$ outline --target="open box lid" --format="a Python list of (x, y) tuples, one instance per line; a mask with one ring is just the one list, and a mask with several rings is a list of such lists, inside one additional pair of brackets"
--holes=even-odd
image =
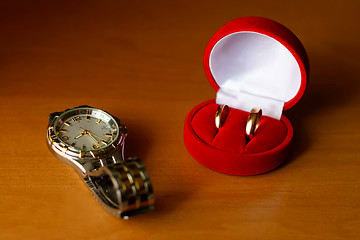
[(205, 72), (212, 86), (217, 92), (216, 102), (219, 104), (226, 104), (232, 107), (245, 111), (249, 111), (254, 107), (259, 107), (263, 109), (263, 114), (276, 119), (281, 119), (282, 111), (288, 109), (295, 105), (303, 95), (307, 82), (309, 72), (308, 59), (304, 48), (299, 40), (292, 32), (282, 25), (274, 21), (265, 18), (257, 17), (246, 17), (232, 20), (216, 32), (207, 45), (204, 56), (204, 62)]

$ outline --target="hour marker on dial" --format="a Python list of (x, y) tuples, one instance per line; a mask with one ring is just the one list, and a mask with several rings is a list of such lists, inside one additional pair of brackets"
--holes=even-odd
[(112, 133), (106, 133), (105, 136), (110, 137), (112, 137)]
[(61, 132), (65, 133), (63, 132), (69, 132), (65, 129), (60, 129), (60, 133)]
[(109, 143), (103, 140), (100, 142), (103, 143), (105, 145), (107, 145)]
[(71, 146), (74, 147), (75, 147), (76, 143), (72, 143)]
[(68, 126), (72, 125), (68, 122), (64, 122), (64, 125)]
[(95, 149), (99, 148), (99, 146), (97, 145), (93, 145), (92, 148)]
[(64, 142), (65, 141), (69, 140), (69, 137), (68, 136), (64, 136), (61, 138)]
[(101, 119), (98, 119), (96, 122), (96, 124), (99, 124), (101, 121)]
[(76, 122), (81, 120), (81, 117), (79, 116), (75, 116), (77, 117), (73, 117), (72, 119), (75, 123)]
[(89, 121), (90, 120), (90, 116), (86, 116), (86, 120)]

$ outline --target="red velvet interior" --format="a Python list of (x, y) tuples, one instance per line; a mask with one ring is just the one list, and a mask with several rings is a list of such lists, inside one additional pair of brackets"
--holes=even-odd
[(209, 103), (198, 110), (194, 115), (191, 122), (192, 128), (198, 137), (208, 144), (218, 149), (230, 152), (239, 153), (257, 153), (270, 150), (278, 146), (283, 142), (287, 135), (287, 129), (284, 123), (278, 120), (269, 117), (263, 116), (258, 128), (253, 137), (246, 145), (245, 132), (246, 121), (250, 113), (231, 108), (222, 128), (218, 132), (215, 126), (215, 114), (218, 104), (214, 103)]

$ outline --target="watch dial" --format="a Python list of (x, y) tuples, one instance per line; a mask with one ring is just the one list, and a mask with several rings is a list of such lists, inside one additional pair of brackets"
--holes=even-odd
[(67, 145), (76, 149), (84, 151), (95, 150), (104, 148), (113, 143), (119, 133), (118, 125), (112, 116), (100, 110), (89, 108), (80, 108), (76, 109), (70, 110), (62, 114), (55, 125), (56, 133), (58, 138)]

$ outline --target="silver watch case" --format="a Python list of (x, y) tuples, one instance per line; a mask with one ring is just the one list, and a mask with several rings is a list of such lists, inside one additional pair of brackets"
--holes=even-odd
[[(90, 189), (95, 198), (102, 207), (113, 216), (126, 219), (131, 216), (146, 212), (154, 209), (154, 197), (152, 184), (142, 162), (137, 158), (130, 158), (125, 161), (124, 154), (124, 145), (127, 132), (125, 125), (122, 124), (119, 119), (104, 111), (88, 106), (79, 106), (79, 107), (68, 109), (62, 112), (55, 112), (49, 115), (49, 123), (47, 131), (47, 142), (50, 150), (56, 157), (74, 168), (80, 175)], [(84, 113), (81, 111), (90, 111), (93, 110), (99, 111), (111, 115), (116, 122), (119, 128), (116, 139), (109, 145), (102, 149), (96, 149), (83, 151), (67, 145), (62, 142), (56, 135), (56, 124), (59, 117), (65, 116), (67, 111), (71, 112), (74, 111), (74, 115)], [(88, 114), (90, 112), (83, 112)]]
[[(119, 119), (104, 111), (85, 105), (69, 109), (62, 112), (54, 112), (49, 115), (49, 123), (47, 131), (47, 141), (50, 151), (59, 159), (74, 168), (83, 178), (91, 172), (95, 171), (101, 167), (110, 163), (116, 163), (124, 161), (124, 145), (127, 134), (127, 130), (125, 126)], [(56, 135), (55, 128), (55, 124), (60, 116), (64, 113), (70, 110), (72, 111), (78, 109), (78, 111), (74, 111), (74, 115), (85, 113), (89, 114), (89, 111), (95, 110), (103, 112), (112, 116), (115, 120), (119, 128), (119, 134), (112, 144), (102, 149), (98, 149), (83, 151), (70, 146), (65, 145)]]

